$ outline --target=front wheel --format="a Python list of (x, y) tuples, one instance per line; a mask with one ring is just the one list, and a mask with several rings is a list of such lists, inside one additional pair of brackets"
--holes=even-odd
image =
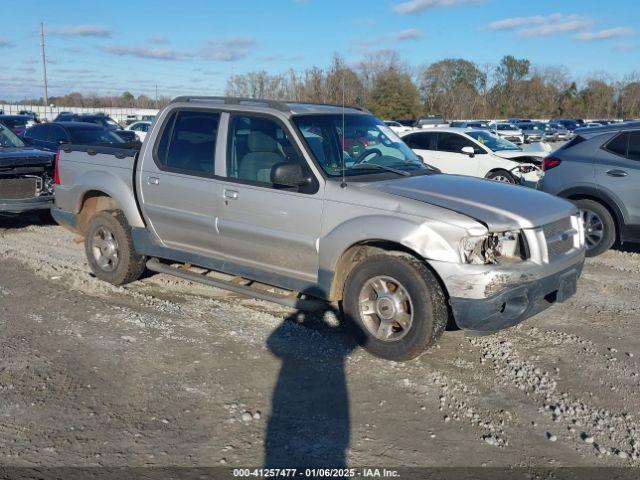
[(90, 268), (97, 278), (115, 285), (123, 285), (139, 279), (145, 270), (145, 257), (136, 253), (127, 220), (122, 211), (102, 211), (95, 214), (90, 220), (85, 233), (85, 251)]
[(519, 183), (513, 174), (505, 170), (500, 169), (489, 173), (486, 177), (488, 179), (505, 183), (515, 184)]
[(353, 269), (347, 279), (344, 292), (343, 310), (353, 328), (358, 342), (369, 352), (379, 357), (395, 361), (406, 361), (417, 357), (421, 354), (440, 337), (446, 326), (448, 317), (445, 295), (436, 278), (426, 265), (413, 257), (382, 254), (366, 258)]

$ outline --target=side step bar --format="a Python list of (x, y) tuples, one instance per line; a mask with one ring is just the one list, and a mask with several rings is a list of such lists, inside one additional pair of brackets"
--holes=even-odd
[(226, 281), (212, 278), (190, 271), (161, 263), (158, 259), (152, 258), (146, 262), (147, 269), (158, 273), (162, 273), (178, 277), (186, 280), (195, 282), (222, 289), (250, 297), (270, 302), (304, 311), (320, 311), (329, 309), (329, 305), (321, 300), (316, 299), (298, 298), (291, 296), (287, 296), (270, 293), (266, 291), (237, 284), (230, 281)]

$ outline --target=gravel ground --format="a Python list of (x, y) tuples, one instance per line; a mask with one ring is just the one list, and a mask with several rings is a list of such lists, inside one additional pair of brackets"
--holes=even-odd
[(0, 464), (23, 466), (188, 466), (306, 465), (471, 466), (639, 466), (640, 391), (640, 255), (633, 251), (612, 251), (587, 263), (577, 296), (508, 331), (492, 336), (471, 338), (460, 331), (447, 331), (438, 346), (414, 362), (395, 364), (376, 359), (355, 347), (333, 314), (309, 316), (158, 274), (120, 289), (103, 283), (90, 276), (82, 245), (60, 227), (30, 224), (32, 218), (0, 218)]

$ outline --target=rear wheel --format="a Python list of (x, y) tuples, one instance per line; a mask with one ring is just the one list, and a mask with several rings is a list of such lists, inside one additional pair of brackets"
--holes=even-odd
[(90, 268), (97, 278), (115, 285), (123, 285), (139, 279), (145, 269), (145, 257), (136, 253), (134, 248), (129, 226), (124, 215), (120, 210), (114, 211), (104, 211), (96, 213), (90, 220), (85, 233), (85, 251)]
[(518, 182), (514, 175), (509, 172), (505, 170), (500, 169), (489, 173), (485, 178), (505, 183), (517, 184)]
[(594, 257), (599, 255), (610, 249), (614, 245), (616, 237), (616, 227), (614, 219), (608, 209), (598, 202), (590, 199), (581, 199), (574, 202), (581, 212), (585, 228), (586, 252), (587, 257)]
[(343, 304), (344, 312), (354, 328), (356, 337), (361, 345), (372, 354), (389, 360), (402, 361), (413, 359), (422, 353), (440, 337), (447, 324), (448, 314), (445, 296), (436, 278), (426, 265), (411, 256), (399, 256), (382, 254), (366, 258), (352, 270), (346, 281)]

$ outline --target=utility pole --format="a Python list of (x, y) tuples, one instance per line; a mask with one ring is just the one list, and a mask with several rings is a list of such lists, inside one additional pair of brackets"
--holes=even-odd
[(46, 59), (45, 46), (44, 27), (41, 21), (41, 30), (40, 34), (41, 38), (41, 50), (43, 70), (44, 90), (45, 116), (49, 104), (48, 99), (48, 84), (47, 80)]
[(155, 88), (155, 104), (157, 110), (159, 105), (158, 100), (158, 86), (156, 83)]

